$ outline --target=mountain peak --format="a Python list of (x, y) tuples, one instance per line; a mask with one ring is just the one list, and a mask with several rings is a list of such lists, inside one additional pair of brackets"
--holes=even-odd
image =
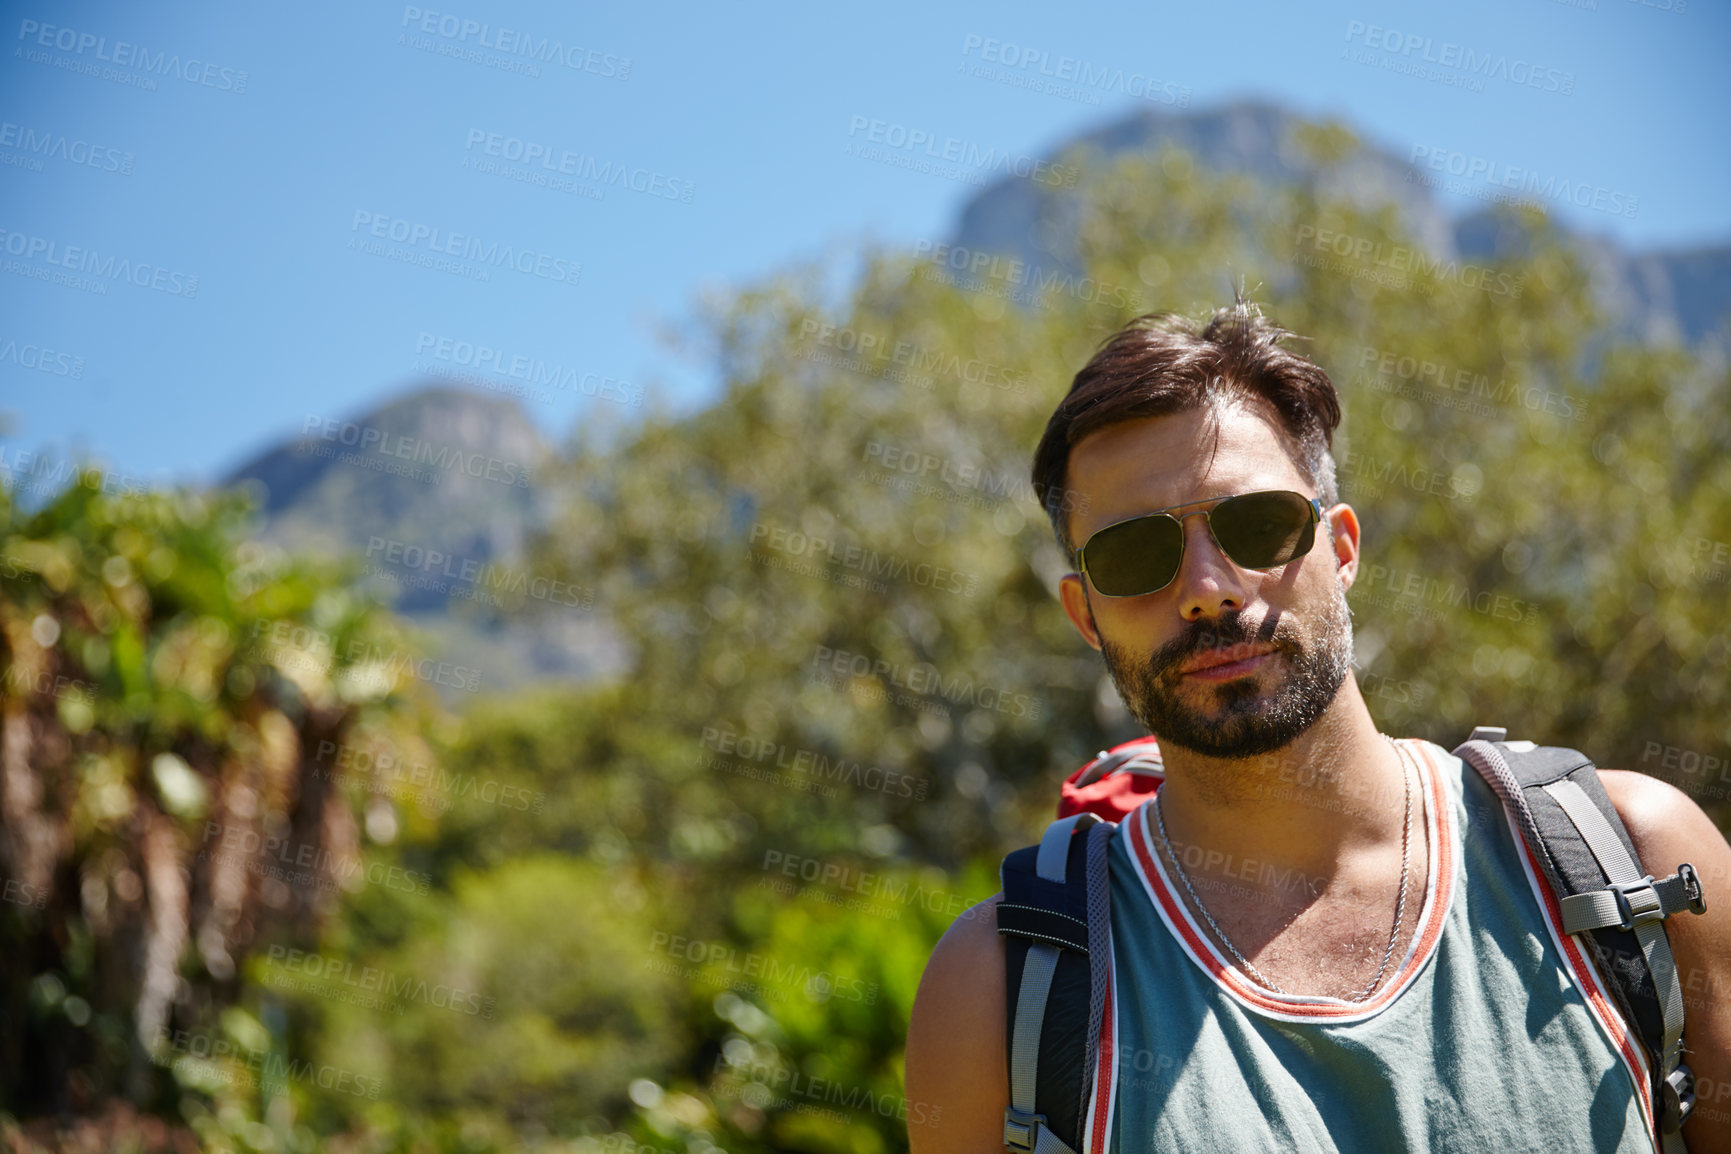
[[(1216, 173), (1242, 174), (1270, 185), (1315, 182), (1318, 193), (1365, 205), (1393, 202), (1412, 237), (1434, 256), (1450, 260), (1518, 250), (1523, 238), (1508, 236), (1505, 221), (1477, 205), (1453, 216), (1433, 196), (1430, 185), (1434, 176), (1373, 142), (1363, 141), (1334, 164), (1320, 164), (1316, 149), (1321, 134), (1333, 129), (1341, 140), (1352, 134), (1351, 126), (1308, 120), (1272, 102), (1243, 99), (1200, 110), (1140, 109), (1073, 136), (1049, 151), (1050, 160), (1079, 145), (1110, 157), (1174, 146), (1187, 151), (1199, 165)], [(1559, 221), (1559, 231), (1577, 245), (1593, 271), (1595, 292), (1624, 335), (1638, 339), (1680, 339), (1691, 344), (1723, 339), (1721, 329), (1731, 305), (1731, 250), (1722, 245), (1635, 254), (1611, 241), (1585, 235)], [(1007, 176), (980, 191), (963, 206), (952, 243), (956, 248), (1009, 256), (1075, 273), (1069, 238), (1053, 222), (1064, 218), (1042, 211), (1042, 197), (1073, 195), (1040, 188), (1030, 181)], [(1545, 195), (1562, 196), (1566, 183), (1549, 182), (1526, 193), (1543, 205)], [(1488, 183), (1470, 194), (1491, 202), (1508, 191)]]
[[(537, 478), (552, 459), (552, 448), (515, 400), (436, 385), (412, 389), (353, 416), (308, 415), (293, 438), (238, 466), (223, 483), (248, 488), (257, 495), (262, 519), (259, 536), (282, 546), (331, 556), (376, 554), (381, 540), (483, 562), (520, 552), (537, 518)], [(410, 592), (400, 604), (413, 609), (429, 598)]]

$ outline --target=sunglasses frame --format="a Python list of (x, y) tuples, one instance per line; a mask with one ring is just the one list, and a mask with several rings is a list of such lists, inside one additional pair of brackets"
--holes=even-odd
[[(1326, 517), (1319, 497), (1308, 498), (1293, 490), (1257, 490), (1183, 503), (1123, 519), (1096, 530), (1074, 553), (1073, 561), (1086, 586), (1093, 587), (1094, 592), (1103, 597), (1120, 598), (1143, 596), (1160, 591), (1170, 586), (1182, 570), (1185, 548), (1184, 519), (1198, 515), (1203, 516), (1210, 535), (1221, 554), (1239, 568), (1251, 571), (1265, 571), (1296, 561), (1314, 548), (1314, 534), (1309, 548), (1275, 565), (1257, 569), (1242, 565), (1218, 541), (1210, 515), (1220, 504), (1233, 499), (1272, 493), (1289, 493), (1304, 500), (1309, 510), (1312, 526), (1320, 524)], [(1140, 593), (1122, 594), (1105, 593), (1096, 586), (1086, 567), (1085, 553), (1089, 545), (1103, 533), (1129, 523), (1162, 516), (1176, 523), (1180, 530), (1178, 563), (1171, 578), (1160, 586)], [(1171, 510), (1186, 508), (1193, 505), (1206, 505), (1210, 507), (1175, 516)]]

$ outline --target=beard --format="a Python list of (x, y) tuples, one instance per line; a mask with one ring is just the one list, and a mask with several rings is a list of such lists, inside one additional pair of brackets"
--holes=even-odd
[[(1322, 716), (1351, 670), (1353, 647), (1350, 614), (1342, 587), (1331, 583), (1332, 597), (1312, 630), (1285, 619), (1253, 629), (1236, 610), (1212, 621), (1195, 623), (1139, 664), (1128, 651), (1102, 639), (1102, 655), (1122, 701), (1131, 715), (1161, 741), (1215, 758), (1244, 759), (1286, 747)], [(1289, 667), (1281, 683), (1265, 695), (1259, 683), (1263, 670), (1224, 682), (1183, 685), (1179, 667), (1201, 652), (1242, 643), (1271, 645)], [(1201, 706), (1186, 704), (1199, 698), (1207, 702)]]

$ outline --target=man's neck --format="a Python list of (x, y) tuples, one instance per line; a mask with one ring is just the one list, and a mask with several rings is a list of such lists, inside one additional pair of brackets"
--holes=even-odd
[(1218, 759), (1177, 747), (1161, 747), (1167, 778), (1161, 789), (1161, 808), (1169, 835), (1184, 862), (1192, 861), (1193, 845), (1205, 855), (1223, 854), (1227, 863), (1257, 861), (1325, 884), (1352, 856), (1400, 842), (1404, 820), (1405, 770), (1398, 754), (1378, 731), (1350, 677), (1321, 719), (1285, 748), (1246, 759)]

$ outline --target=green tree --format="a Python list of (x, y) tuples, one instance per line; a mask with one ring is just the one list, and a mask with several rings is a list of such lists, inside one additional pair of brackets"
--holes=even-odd
[(42, 508), (28, 511), (0, 487), (0, 765), (5, 779), (0, 851), (6, 894), (0, 919), (0, 1109), (33, 1114), (96, 1113), (109, 1098), (175, 1113), (183, 1092), (212, 1072), (188, 1060), (220, 1039), (240, 1057), (282, 1045), (237, 1006), (248, 956), (268, 943), (309, 941), (363, 877), (363, 805), (333, 770), (332, 753), (364, 727), (380, 732), (421, 707), (406, 637), (372, 607), (343, 594), (335, 572), (292, 562), (246, 540), (244, 501), (182, 493), (110, 495), (99, 472), (87, 471)]

